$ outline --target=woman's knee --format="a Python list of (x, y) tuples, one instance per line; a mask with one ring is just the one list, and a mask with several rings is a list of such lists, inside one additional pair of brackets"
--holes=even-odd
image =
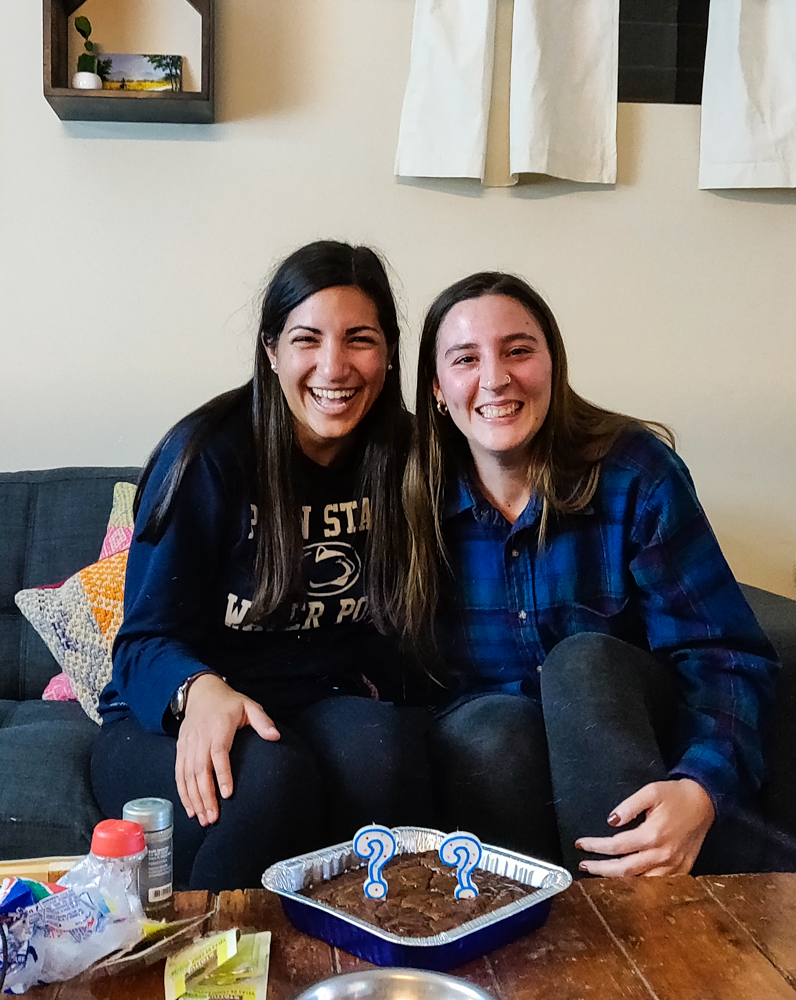
[(473, 699), (452, 710), (437, 720), (432, 730), (432, 745), (435, 753), (451, 759), (478, 759), (483, 768), (501, 767), (528, 754), (538, 752), (539, 735), (543, 730), (541, 711), (537, 703), (525, 697), (495, 694)]
[(656, 703), (668, 703), (673, 689), (673, 676), (671, 671), (648, 651), (613, 636), (601, 633), (585, 632), (568, 637), (557, 644), (547, 657), (540, 671), (540, 682), (542, 698), (546, 713), (554, 704), (561, 705), (572, 702), (587, 703), (595, 699), (623, 700), (629, 704), (635, 696), (646, 700), (648, 696)]
[(237, 731), (230, 753), (230, 762), (233, 778), (233, 791), (230, 798), (221, 802), (221, 814), (244, 812), (261, 817), (290, 813), (303, 809), (302, 802), (312, 801), (320, 795), (321, 782), (317, 763), (309, 747), (295, 733), (280, 724), (280, 738), (277, 742), (264, 740), (250, 726)]
[(598, 664), (609, 662), (617, 656), (625, 655), (626, 651), (636, 649), (625, 641), (608, 634), (597, 632), (580, 632), (565, 638), (556, 644), (547, 657), (542, 668), (542, 674), (550, 665), (562, 669), (574, 667), (581, 663)]
[(254, 730), (248, 727), (237, 732), (230, 755), (233, 778), (233, 792), (227, 800), (220, 800), (219, 819), (205, 830), (205, 839), (196, 856), (190, 878), (190, 888), (223, 889), (259, 886), (263, 871), (275, 861), (321, 847), (329, 841), (324, 837), (322, 784), (312, 753), (295, 734), (280, 724), (281, 740), (273, 742), (262, 740)]
[(593, 632), (582, 632), (568, 637), (559, 642), (547, 656), (540, 671), (542, 688), (551, 683), (563, 681), (573, 686), (572, 690), (581, 690), (583, 686), (593, 680), (599, 685), (608, 673), (613, 677), (629, 668), (634, 671), (649, 665), (650, 653), (608, 634)]

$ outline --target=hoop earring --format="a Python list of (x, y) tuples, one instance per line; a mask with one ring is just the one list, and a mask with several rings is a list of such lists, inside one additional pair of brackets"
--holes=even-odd
[(437, 409), (439, 413), (443, 416), (448, 415), (449, 411), (448, 407), (443, 400), (437, 398), (436, 405)]

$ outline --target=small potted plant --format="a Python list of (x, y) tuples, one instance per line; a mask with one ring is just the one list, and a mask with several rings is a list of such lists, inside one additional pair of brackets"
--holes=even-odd
[(79, 55), (77, 63), (77, 71), (72, 78), (72, 88), (77, 89), (102, 89), (103, 85), (102, 79), (97, 73), (98, 58), (95, 44), (90, 39), (92, 28), (89, 20), (84, 16), (78, 16), (74, 22), (75, 28), (84, 40), (85, 51)]

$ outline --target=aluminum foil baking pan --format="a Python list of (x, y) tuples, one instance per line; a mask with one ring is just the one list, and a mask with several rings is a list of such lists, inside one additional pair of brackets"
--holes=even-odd
[(492, 1000), (490, 995), (467, 981), (436, 972), (413, 969), (363, 969), (357, 972), (334, 976), (322, 981), (301, 994), (298, 1000)]
[[(430, 937), (407, 937), (383, 930), (358, 918), (300, 894), (304, 887), (351, 869), (367, 869), (367, 863), (356, 855), (351, 841), (283, 861), (268, 867), (261, 880), (266, 888), (280, 895), (285, 914), (297, 929), (376, 965), (421, 968), (442, 971), (459, 966), (515, 939), (542, 925), (549, 914), (552, 897), (570, 885), (573, 878), (566, 870), (543, 861), (484, 844), (479, 869), (502, 875), (534, 887), (537, 891), (488, 914), (473, 919), (452, 930)], [(439, 831), (417, 827), (397, 827), (393, 829), (399, 854), (438, 850), (446, 835)]]

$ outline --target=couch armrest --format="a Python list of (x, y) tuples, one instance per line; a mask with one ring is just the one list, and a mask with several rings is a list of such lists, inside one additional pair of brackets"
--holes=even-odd
[[(760, 623), (780, 656), (783, 666), (777, 685), (777, 692), (767, 744), (768, 776), (763, 787), (763, 808), (766, 819), (782, 831), (796, 838), (796, 601), (742, 584), (742, 589)], [(788, 849), (785, 854), (796, 864), (796, 840), (792, 851)], [(778, 861), (775, 867), (784, 867), (783, 861)]]

